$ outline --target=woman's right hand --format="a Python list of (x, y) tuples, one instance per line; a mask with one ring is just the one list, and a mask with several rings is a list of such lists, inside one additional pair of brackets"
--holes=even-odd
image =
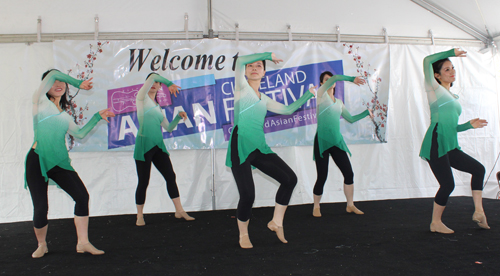
[(181, 111), (177, 114), (182, 118), (183, 118), (184, 122), (187, 118), (187, 113), (183, 111)]
[(176, 98), (178, 93), (179, 95), (179, 89), (181, 89), (181, 87), (174, 84), (173, 84), (169, 87), (168, 88), (170, 93), (173, 94)]
[(93, 85), (92, 79), (94, 78), (91, 78), (86, 80), (81, 83), (79, 88), (81, 89), (88, 90), (92, 89)]
[(466, 57), (466, 53), (468, 52), (458, 49), (460, 48), (454, 48), (454, 52), (456, 57)]
[(272, 62), (276, 64), (280, 63), (278, 62), (283, 62), (283, 61), (282, 59), (278, 59), (274, 53), (272, 53)]
[(472, 127), (476, 129), (477, 128), (481, 128), (485, 126), (487, 126), (488, 122), (484, 119), (475, 118), (475, 119), (470, 120), (469, 122), (472, 126)]
[(103, 119), (107, 122), (109, 123), (108, 117), (115, 117), (115, 114), (111, 111), (109, 110), (112, 108), (109, 108), (99, 111), (99, 113), (102, 118)]

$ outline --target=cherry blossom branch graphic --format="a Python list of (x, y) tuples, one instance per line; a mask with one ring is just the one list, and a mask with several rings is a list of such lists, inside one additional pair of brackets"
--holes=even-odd
[(372, 110), (374, 116), (371, 120), (375, 128), (375, 135), (380, 142), (387, 142), (385, 138), (386, 129), (387, 121), (387, 105), (379, 101), (378, 93), (382, 79), (378, 75), (376, 68), (372, 69), (370, 64), (367, 64), (366, 69), (364, 63), (360, 54), (358, 54), (359, 50), (359, 46), (357, 47), (353, 44), (344, 43), (343, 45), (346, 49), (348, 54), (352, 56), (354, 61), (356, 64), (357, 71), (360, 76), (365, 79), (370, 92), (372, 93), (372, 99), (368, 102), (363, 101), (363, 105)]
[[(81, 65), (78, 62), (75, 66), (77, 70), (69, 69), (67, 72), (69, 76), (73, 73), (76, 74), (75, 78), (82, 80), (86, 80), (90, 78), (94, 71), (93, 68), (98, 55), (103, 52), (103, 46), (109, 44), (109, 41), (102, 42), (98, 41), (96, 45), (89, 44), (89, 52), (86, 56), (86, 60), (84, 62), (85, 66), (83, 70), (80, 70)], [(69, 104), (66, 110), (70, 116), (72, 116), (75, 123), (78, 125), (82, 126), (87, 119), (87, 118), (84, 114), (84, 112), (89, 110), (88, 103), (83, 106), (79, 107), (75, 100), (76, 96), (79, 94), (80, 90), (79, 88), (75, 94), (68, 93), (68, 98)], [(75, 141), (74, 136), (68, 135), (68, 141), (69, 151), (71, 151), (75, 145)]]

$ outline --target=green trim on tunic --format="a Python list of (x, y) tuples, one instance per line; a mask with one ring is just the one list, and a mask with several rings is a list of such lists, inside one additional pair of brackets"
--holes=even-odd
[[(273, 100), (263, 93), (260, 93), (261, 98), (259, 98), (245, 77), (245, 70), (246, 65), (260, 60), (272, 60), (272, 53), (268, 52), (238, 57), (235, 68), (234, 110), (234, 125), (233, 130), (238, 125), (238, 155), (240, 160), (240, 164), (245, 162), (249, 154), (256, 150), (258, 150), (264, 154), (272, 154), (274, 153), (266, 143), (263, 125), (267, 111), (270, 111), (279, 114), (289, 115), (294, 112), (308, 100), (315, 96), (308, 90), (304, 95), (288, 106), (284, 105)], [(232, 132), (231, 134), (226, 159), (226, 166), (232, 167), (231, 156), (231, 150)]]
[[(339, 99), (335, 98), (335, 102), (333, 102), (332, 98), (325, 92), (338, 81), (348, 81), (353, 82), (356, 78), (342, 75), (334, 75), (327, 80), (318, 90), (317, 96), (318, 96), (316, 113), (317, 111), (317, 132), (316, 134), (318, 139), (319, 153), (324, 157), (324, 152), (330, 148), (335, 146), (351, 155), (351, 154), (346, 144), (340, 131), (340, 115), (349, 123), (353, 123), (364, 118), (369, 115), (369, 111), (366, 110), (359, 114), (352, 116), (345, 107), (344, 103)], [(317, 158), (313, 155), (313, 159)]]
[(138, 92), (136, 97), (137, 115), (140, 127), (136, 138), (134, 152), (134, 160), (145, 161), (144, 155), (155, 146), (157, 146), (164, 152), (168, 154), (163, 138), (162, 127), (171, 133), (177, 125), (181, 118), (177, 113), (176, 117), (169, 123), (162, 111), (160, 106), (151, 99), (148, 94), (149, 90), (155, 82), (160, 82), (170, 87), (173, 83), (167, 79), (157, 74), (151, 74)]
[[(75, 79), (56, 70), (52, 70), (44, 79), (38, 89), (33, 96), (33, 115), (34, 141), (32, 146), (36, 143), (35, 151), (39, 156), (41, 172), (46, 181), (50, 180), (46, 174), (49, 170), (57, 166), (67, 170), (74, 171), (71, 162), (66, 145), (66, 132), (74, 137), (80, 139), (84, 138), (95, 126), (102, 118), (97, 111), (84, 127), (80, 128), (69, 114), (64, 111), (60, 112), (55, 104), (47, 98), (46, 94), (51, 88), (56, 80), (68, 83), (77, 88), (80, 86), (83, 81)], [(27, 187), (26, 178), (25, 179), (25, 188)], [(50, 184), (56, 184), (51, 181)]]
[(427, 56), (424, 60), (424, 65), (425, 84), (431, 115), (431, 122), (421, 146), (420, 155), (423, 159), (430, 160), (430, 154), (432, 142), (432, 133), (437, 124), (438, 157), (441, 157), (453, 149), (460, 149), (457, 136), (457, 132), (464, 131), (473, 128), (470, 122), (458, 125), (458, 119), (462, 111), (460, 103), (458, 101), (458, 95), (453, 94), (437, 82), (434, 77), (434, 72), (432, 66), (433, 63), (439, 60), (455, 56), (454, 49)]

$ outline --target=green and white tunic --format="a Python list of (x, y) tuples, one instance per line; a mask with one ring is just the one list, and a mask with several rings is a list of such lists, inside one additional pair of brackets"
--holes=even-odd
[[(46, 93), (50, 90), (56, 80), (70, 84), (78, 89), (83, 81), (75, 79), (56, 70), (52, 70), (44, 79), (38, 89), (33, 95), (33, 117), (34, 139), (32, 146), (36, 143), (35, 151), (38, 155), (40, 160), (41, 173), (47, 182), (48, 180), (47, 172), (56, 166), (58, 166), (66, 170), (75, 171), (71, 164), (71, 162), (66, 145), (65, 137), (67, 132), (75, 138), (83, 139), (102, 118), (97, 111), (90, 120), (84, 127), (80, 128), (69, 114), (64, 111), (59, 111), (58, 107), (51, 101), (47, 97)], [(25, 180), (25, 187), (27, 186)]]
[[(245, 73), (246, 65), (261, 60), (272, 60), (272, 53), (268, 52), (238, 57), (235, 68), (234, 108), (234, 121), (233, 132), (236, 125), (238, 128), (238, 155), (240, 160), (240, 164), (244, 163), (247, 158), (253, 151), (258, 150), (264, 154), (272, 154), (274, 153), (266, 143), (264, 131), (264, 122), (266, 114), (268, 110), (275, 113), (288, 115), (293, 113), (308, 100), (315, 96), (308, 90), (304, 95), (288, 106), (282, 104), (275, 101), (263, 93), (260, 93), (260, 99), (248, 82), (245, 77)], [(231, 142), (233, 133), (232, 131), (226, 159), (226, 166), (232, 167), (231, 156)]]
[(423, 159), (430, 160), (430, 156), (433, 131), (437, 124), (438, 157), (441, 157), (453, 149), (460, 149), (458, 142), (457, 133), (463, 131), (473, 128), (470, 122), (458, 125), (458, 118), (462, 111), (460, 103), (458, 101), (458, 95), (453, 94), (448, 90), (439, 84), (435, 79), (432, 64), (439, 60), (455, 56), (454, 49), (430, 55), (425, 58), (423, 64), (425, 80), (425, 87), (430, 108), (431, 116), (431, 122), (423, 140), (421, 148), (420, 155)]
[(350, 123), (353, 123), (369, 115), (369, 111), (366, 110), (359, 114), (353, 116), (349, 113), (344, 104), (340, 99), (335, 98), (335, 103), (326, 91), (338, 81), (354, 81), (355, 77), (351, 77), (342, 75), (334, 75), (327, 80), (318, 90), (317, 95), (317, 133), (318, 145), (320, 154), (324, 157), (323, 153), (333, 146), (335, 146), (342, 150), (351, 154), (346, 144), (340, 131), (340, 116)]
[(155, 82), (160, 82), (170, 87), (173, 83), (167, 79), (157, 74), (151, 74), (138, 92), (136, 98), (137, 115), (140, 127), (136, 137), (134, 153), (134, 160), (145, 161), (144, 155), (155, 146), (157, 146), (165, 153), (169, 154), (165, 146), (163, 139), (163, 135), (161, 127), (165, 128), (168, 132), (172, 132), (177, 125), (181, 118), (178, 114), (173, 120), (169, 123), (162, 111), (160, 105), (154, 102), (148, 95), (149, 90)]

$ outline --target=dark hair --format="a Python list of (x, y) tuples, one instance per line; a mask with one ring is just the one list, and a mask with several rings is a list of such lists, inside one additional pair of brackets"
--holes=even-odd
[[(323, 71), (325, 72), (321, 73), (319, 80), (320, 78), (320, 84), (322, 83), (325, 76), (327, 75), (331, 77), (333, 77), (333, 74), (329, 71)], [(334, 88), (334, 95), (335, 93), (335, 86)]]
[(320, 78), (319, 76), (320, 82), (321, 84), (323, 81), (323, 77), (324, 79), (325, 75), (327, 75), (331, 77), (334, 75), (329, 71), (323, 71), (325, 72), (321, 73)]
[[(65, 93), (62, 95), (60, 100), (59, 104), (62, 110), (66, 110), (70, 105), (70, 101), (68, 101), (69, 87), (67, 83), (65, 83), (66, 85)], [(50, 69), (42, 74), (42, 80), (52, 71), (60, 71), (56, 69)], [(51, 97), (48, 93), (48, 90), (46, 93), (47, 98), (48, 98), (50, 101)]]
[[(432, 64), (433, 69), (434, 73), (436, 73), (440, 74), (440, 72), (444, 63), (447, 61), (452, 61), (448, 58), (446, 58), (437, 61)], [(435, 77), (435, 79), (440, 85), (441, 83), (441, 81)], [(450, 87), (453, 86), (453, 83), (451, 83)]]
[[(148, 75), (145, 80), (146, 80), (153, 74), (157, 74), (158, 75), (156, 72), (152, 72), (149, 74)], [(157, 103), (158, 103), (157, 96), (157, 92), (155, 95), (154, 101)]]
[(261, 60), (263, 65), (264, 71), (266, 71), (266, 60)]

